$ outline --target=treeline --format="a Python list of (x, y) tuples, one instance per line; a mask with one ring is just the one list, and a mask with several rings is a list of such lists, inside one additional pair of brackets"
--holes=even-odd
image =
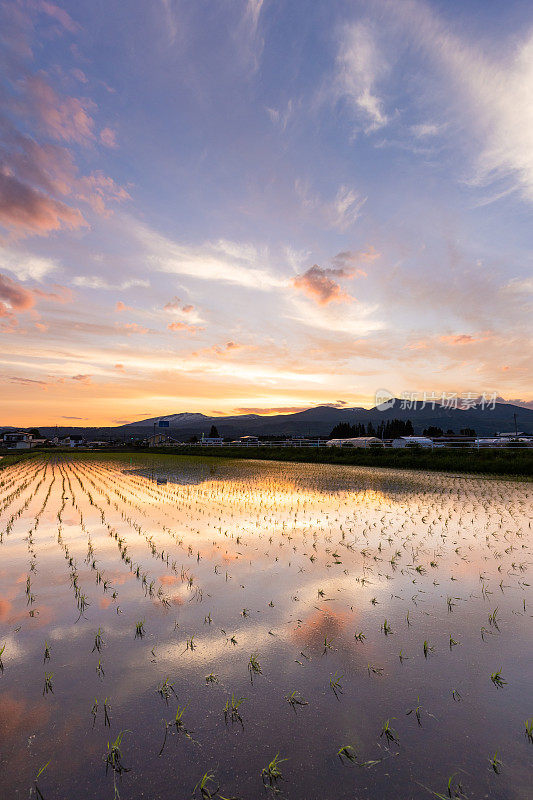
[(380, 422), (375, 428), (371, 420), (366, 427), (363, 423), (350, 424), (346, 422), (338, 423), (332, 430), (330, 434), (330, 438), (351, 438), (365, 436), (374, 436), (381, 439), (391, 439), (403, 436), (411, 436), (415, 434), (411, 420), (404, 421), (399, 419), (394, 419), (386, 422)]

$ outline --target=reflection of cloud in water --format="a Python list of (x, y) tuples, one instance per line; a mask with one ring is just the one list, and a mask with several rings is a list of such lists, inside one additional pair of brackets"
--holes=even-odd
[[(93, 734), (89, 709), (94, 696), (111, 698), (113, 730), (132, 730), (125, 747), (144, 792), (158, 798), (170, 795), (164, 780), (181, 780), (201, 770), (210, 756), (243, 782), (226, 790), (228, 795), (253, 797), (266, 746), (291, 752), (291, 778), (303, 797), (351, 797), (343, 772), (339, 773), (333, 745), (357, 741), (374, 756), (380, 721), (394, 715), (408, 758), (363, 774), (368, 798), (380, 798), (394, 785), (399, 796), (417, 796), (413, 776), (426, 782), (437, 761), (462, 765), (462, 753), (468, 752), (472, 797), (489, 794), (484, 780), (491, 725), (499, 726), (499, 741), (511, 779), (515, 781), (516, 722), (530, 696), (527, 667), (533, 644), (521, 600), (526, 598), (530, 488), (525, 484), (467, 477), (315, 465), (190, 460), (166, 456), (112, 457), (71, 454), (51, 459), (44, 475), (42, 458), (9, 470), (7, 477), (39, 468), (34, 482), (16, 502), (14, 510), (36, 491), (2, 546), (10, 561), (0, 567), (0, 620), (8, 626), (19, 613), (25, 620), (20, 636), (9, 635), (0, 686), (25, 702), (18, 680), (26, 680), (34, 702), (40, 701), (43, 669), (54, 671), (53, 726), (40, 741), (52, 742), (58, 774), (71, 771), (95, 793), (101, 788), (91, 783), (108, 737), (100, 716)], [(176, 711), (157, 696), (157, 688), (166, 678), (175, 682), (179, 705), (186, 704), (201, 748), (181, 742), (166, 761), (156, 758), (162, 726)], [(24, 590), (29, 568), (28, 534), (50, 488), (47, 506), (32, 537), (38, 565), (32, 583), (37, 609), (44, 600), (57, 616), (43, 629), (44, 617), (29, 620)], [(233, 691), (246, 696), (246, 735), (234, 746), (239, 730), (225, 731), (222, 712), (225, 697)], [(296, 688), (311, 702), (304, 714), (320, 713), (320, 728), (294, 720), (283, 694)], [(405, 712), (418, 696), (442, 725), (424, 724), (424, 744)], [(503, 628), (482, 640), (478, 631), (497, 604)], [(324, 703), (334, 671), (343, 675), (343, 702)], [(256, 651), (264, 671), (251, 686), (246, 664)], [(21, 773), (8, 782), (8, 792), (23, 779), (29, 787), (35, 771), (21, 760)], [(508, 685), (495, 695), (489, 673), (502, 665)], [(73, 575), (90, 603), (79, 622)], [(71, 760), (64, 745), (79, 734), (84, 742)], [(452, 703), (449, 689), (456, 684), (465, 695), (464, 706)], [(98, 627), (103, 631), (103, 653), (91, 652)], [(61, 508), (63, 484), (67, 498), (58, 539), (57, 511)], [(44, 639), (52, 647), (52, 663), (42, 665)], [(435, 645), (435, 657), (423, 659), (423, 639)], [(209, 672), (220, 674), (219, 687), (204, 684)], [(14, 730), (10, 746), (24, 752), (24, 743)], [(135, 624), (145, 619), (146, 635), (135, 639)], [(368, 675), (368, 662), (384, 668), (383, 676)], [(106, 673), (100, 682), (95, 671), (100, 656)], [(462, 645), (451, 650), (448, 645), (449, 630)], [(446, 596), (457, 598), (452, 613), (447, 612)], [(477, 749), (465, 747), (465, 735), (478, 741)], [(386, 636), (381, 628), (386, 617), (394, 633)], [(353, 639), (357, 631), (364, 631), (365, 642)], [(401, 649), (409, 658), (402, 664), (397, 656)], [(483, 581), (492, 595), (482, 596)], [(333, 647), (323, 654), (325, 638)], [(185, 642), (193, 635), (194, 651)]]

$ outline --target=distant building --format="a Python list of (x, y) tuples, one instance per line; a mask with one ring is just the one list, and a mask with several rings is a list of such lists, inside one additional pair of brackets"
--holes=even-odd
[(202, 436), (200, 444), (204, 445), (217, 446), (223, 445), (224, 441), (223, 437), (208, 437)]
[(30, 449), (34, 446), (33, 435), (22, 431), (11, 431), (3, 434), (3, 443), (6, 448), (13, 449)]
[(63, 438), (59, 440), (59, 446), (64, 447), (74, 448), (82, 446), (86, 443), (81, 435), (71, 435)]
[(332, 447), (359, 447), (366, 448), (372, 446), (383, 446), (383, 442), (379, 438), (372, 436), (365, 436), (363, 437), (356, 437), (333, 439), (327, 441), (325, 446)]
[(403, 436), (392, 440), (392, 448), (402, 448), (412, 446), (416, 446), (429, 448), (433, 448), (434, 444), (431, 438), (421, 436)]
[(257, 436), (250, 435), (240, 436), (239, 441), (240, 443), (248, 445), (256, 445), (260, 442)]

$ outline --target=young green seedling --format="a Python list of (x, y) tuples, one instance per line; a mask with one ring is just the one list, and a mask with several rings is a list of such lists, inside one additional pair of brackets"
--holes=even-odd
[(279, 765), (289, 759), (279, 759), (279, 751), (274, 757), (267, 767), (263, 768), (261, 775), (263, 782), (271, 787), (275, 786), (278, 780), (282, 780), (283, 776)]
[(357, 755), (353, 747), (349, 745), (345, 745), (340, 748), (337, 753), (338, 756), (342, 763), (345, 759), (353, 764), (357, 759)]
[(492, 682), (497, 688), (501, 688), (505, 685), (507, 685), (507, 681), (502, 677), (501, 672), (501, 667), (500, 670), (493, 672), (490, 677)]

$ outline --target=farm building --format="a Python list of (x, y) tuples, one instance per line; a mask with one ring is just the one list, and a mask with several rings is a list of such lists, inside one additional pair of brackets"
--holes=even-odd
[(413, 446), (427, 447), (432, 448), (433, 446), (433, 442), (430, 438), (422, 436), (403, 436), (392, 440), (392, 448), (400, 448), (404, 447)]
[(365, 436), (363, 437), (358, 437), (334, 439), (328, 440), (325, 444), (330, 447), (361, 447), (365, 448), (371, 446), (382, 446), (383, 444), (379, 438), (372, 436)]
[(17, 431), (13, 432), (8, 432), (3, 434), (3, 443), (5, 447), (12, 449), (29, 449), (34, 446), (33, 435), (23, 431)]

